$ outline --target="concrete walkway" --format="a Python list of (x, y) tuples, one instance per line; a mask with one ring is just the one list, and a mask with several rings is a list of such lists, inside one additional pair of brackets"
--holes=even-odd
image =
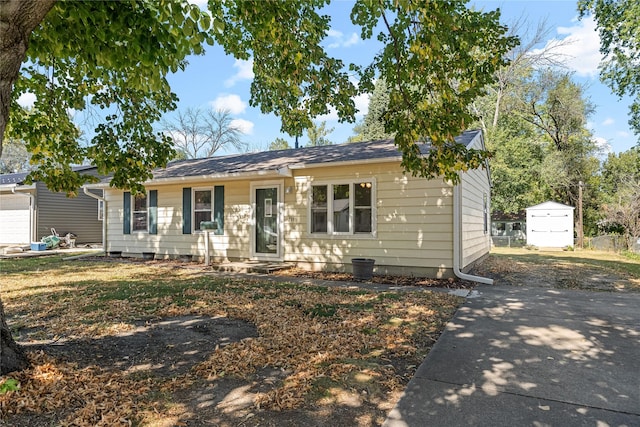
[(447, 426), (611, 426), (640, 426), (640, 294), (594, 292), (528, 287), (483, 286), (477, 288), (480, 297), (468, 299), (455, 315), (409, 384), (402, 398), (390, 413), (384, 425), (388, 427)]

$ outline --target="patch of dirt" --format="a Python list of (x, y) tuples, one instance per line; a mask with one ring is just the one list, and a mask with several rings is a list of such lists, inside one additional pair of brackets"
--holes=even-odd
[[(91, 394), (102, 394), (105, 407), (118, 404), (113, 392), (126, 400), (122, 405), (137, 405), (136, 399), (149, 391), (145, 388), (140, 388), (141, 381), (149, 386), (171, 388), (176, 379), (180, 379), (183, 385), (190, 385), (197, 380), (189, 373), (194, 366), (204, 361), (218, 348), (258, 335), (256, 327), (249, 322), (221, 317), (191, 316), (182, 316), (155, 321), (137, 322), (132, 328), (96, 339), (61, 340), (45, 343), (21, 343), (29, 353), (33, 364), (40, 371), (33, 374), (44, 386), (52, 380), (65, 381), (69, 379), (76, 382), (77, 395), (69, 395), (62, 384), (52, 387), (47, 398), (59, 401), (60, 410), (40, 413), (30, 411), (7, 415), (4, 419), (0, 419), (0, 426), (35, 427), (66, 425), (65, 418), (86, 401), (92, 401)], [(209, 414), (207, 402), (213, 404), (210, 409), (214, 409), (221, 399), (247, 383), (243, 380), (229, 378), (216, 381), (214, 386), (202, 384), (192, 393), (176, 393), (171, 398), (172, 405), (183, 406), (205, 417)], [(96, 425), (121, 425), (117, 419), (96, 420)], [(215, 395), (220, 397), (218, 401), (209, 399), (204, 391), (215, 387)], [(105, 382), (116, 387), (110, 390), (103, 386)], [(178, 424), (160, 424), (161, 425), (204, 425), (208, 424)], [(139, 389), (135, 390), (128, 389), (133, 385)], [(186, 416), (182, 410), (179, 417)]]
[(258, 332), (254, 325), (246, 321), (221, 317), (191, 316), (182, 316), (155, 321), (135, 321), (131, 327), (115, 335), (109, 335), (98, 338), (86, 338), (75, 340), (57, 341), (45, 344), (33, 343), (26, 343), (25, 348), (29, 351), (46, 350), (47, 354), (61, 361), (76, 364), (80, 369), (92, 366), (97, 366), (105, 370), (118, 370), (130, 374), (143, 371), (145, 375), (162, 378), (186, 374), (195, 365), (204, 361), (216, 349), (249, 337), (258, 337)]

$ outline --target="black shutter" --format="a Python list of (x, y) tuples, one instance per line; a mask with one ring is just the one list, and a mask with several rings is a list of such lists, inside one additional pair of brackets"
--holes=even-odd
[(158, 195), (158, 190), (149, 190), (149, 206), (148, 210), (149, 220), (149, 234), (157, 234), (157, 217)]
[(217, 228), (214, 234), (219, 235), (224, 235), (224, 186), (214, 186), (214, 204), (213, 219), (217, 224)]
[(124, 192), (123, 195), (123, 234), (131, 234), (131, 196), (130, 192)]
[(187, 188), (183, 188), (183, 234), (191, 234), (191, 187)]

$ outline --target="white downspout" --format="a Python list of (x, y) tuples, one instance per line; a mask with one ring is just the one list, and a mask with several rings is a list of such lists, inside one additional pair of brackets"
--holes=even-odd
[(12, 194), (16, 194), (23, 195), (29, 197), (30, 201), (29, 210), (29, 234), (30, 242), (37, 240), (34, 235), (35, 235), (34, 224), (34, 214), (33, 210), (35, 205), (35, 199), (34, 195), (30, 193), (16, 192), (16, 186), (14, 185), (11, 189)]
[(82, 187), (84, 194), (99, 201), (102, 201), (103, 205), (103, 216), (102, 220), (103, 224), (102, 229), (102, 237), (103, 251), (106, 257), (107, 253), (107, 202), (105, 198), (90, 192), (87, 187)]
[(463, 273), (460, 269), (461, 241), (462, 235), (461, 231), (462, 227), (462, 200), (460, 188), (460, 184), (454, 186), (453, 193), (453, 271), (456, 276), (461, 279), (490, 285), (493, 285), (493, 279)]

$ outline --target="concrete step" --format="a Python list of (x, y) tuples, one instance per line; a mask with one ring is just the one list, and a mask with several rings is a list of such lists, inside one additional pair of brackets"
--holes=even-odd
[(212, 270), (223, 272), (250, 273), (268, 274), (275, 271), (278, 271), (292, 268), (292, 265), (276, 262), (262, 262), (258, 261), (254, 262), (249, 261), (247, 262), (236, 262), (220, 264), (212, 263), (210, 266)]

